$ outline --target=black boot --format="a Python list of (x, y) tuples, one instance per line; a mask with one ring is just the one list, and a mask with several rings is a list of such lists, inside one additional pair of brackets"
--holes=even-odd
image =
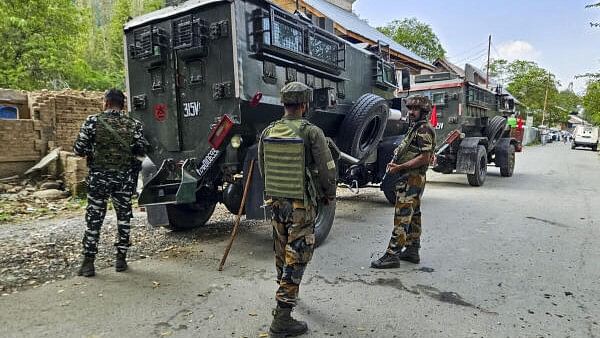
[(84, 256), (81, 267), (78, 271), (78, 276), (91, 277), (95, 276), (95, 270), (94, 263), (95, 257), (91, 256)]
[(400, 261), (398, 255), (386, 252), (383, 256), (376, 260), (371, 262), (371, 266), (372, 268), (381, 269), (396, 268), (400, 267)]
[(419, 264), (420, 262), (419, 250), (420, 246), (419, 244), (413, 244), (411, 245), (406, 247), (406, 249), (399, 255), (399, 259), (405, 261), (415, 264)]
[(278, 306), (277, 308), (273, 310), (273, 314), (274, 318), (270, 327), (271, 337), (276, 338), (292, 337), (304, 334), (308, 331), (308, 328), (306, 322), (298, 321), (291, 317), (292, 308), (283, 308)]
[(122, 272), (127, 270), (128, 266), (127, 267), (126, 257), (126, 253), (117, 253), (116, 256), (115, 268), (116, 272)]

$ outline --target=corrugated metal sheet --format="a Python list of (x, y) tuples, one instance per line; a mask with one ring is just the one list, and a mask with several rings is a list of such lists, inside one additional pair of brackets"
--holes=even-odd
[(141, 16), (134, 18), (125, 24), (124, 30), (127, 30), (133, 27), (139, 26), (146, 23), (151, 21), (158, 20), (177, 15), (193, 9), (197, 7), (212, 3), (227, 1), (228, 0), (191, 0), (183, 3), (177, 6), (168, 6), (164, 8)]
[(390, 48), (410, 58), (427, 65), (433, 67), (431, 63), (388, 37), (361, 19), (353, 13), (322, 0), (304, 0), (305, 3), (314, 8), (325, 15), (344, 28), (371, 40), (376, 41), (380, 40), (390, 45)]

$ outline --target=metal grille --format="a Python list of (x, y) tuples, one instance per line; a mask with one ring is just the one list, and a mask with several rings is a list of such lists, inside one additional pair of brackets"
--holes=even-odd
[(302, 30), (295, 26), (277, 17), (276, 17), (273, 23), (273, 45), (282, 48), (295, 52), (300, 53), (304, 53), (303, 44), (303, 34)]
[(193, 20), (191, 16), (187, 16), (173, 22), (173, 48), (180, 48), (191, 47), (193, 43)]
[(309, 38), (309, 51), (311, 56), (315, 57), (324, 62), (330, 64), (334, 66), (338, 66), (338, 44), (334, 41), (329, 40), (315, 34), (311, 34)]
[(207, 22), (198, 18), (193, 18), (190, 14), (173, 22), (173, 48), (178, 49), (194, 47), (200, 47), (205, 45), (208, 28)]
[(130, 51), (132, 58), (141, 58), (149, 56), (153, 54), (152, 33), (150, 26), (142, 29), (138, 30), (133, 33), (134, 37), (133, 45), (131, 47)]

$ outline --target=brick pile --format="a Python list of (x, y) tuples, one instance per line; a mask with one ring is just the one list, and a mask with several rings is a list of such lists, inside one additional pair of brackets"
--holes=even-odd
[[(70, 152), (79, 131), (80, 126), (88, 115), (95, 114), (101, 111), (103, 94), (99, 92), (84, 92), (68, 90), (56, 92), (44, 91), (29, 93), (28, 97), (31, 119), (9, 120), (0, 120), (0, 178), (20, 174), (37, 162), (51, 150), (58, 147)], [(78, 172), (75, 178), (79, 179), (80, 169), (73, 169), (73, 172)], [(79, 168), (79, 164), (73, 166)]]

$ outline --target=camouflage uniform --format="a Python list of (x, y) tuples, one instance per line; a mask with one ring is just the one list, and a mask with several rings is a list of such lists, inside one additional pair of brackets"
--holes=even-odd
[[(276, 293), (276, 298), (279, 307), (291, 308), (296, 305), (300, 284), (306, 267), (312, 257), (315, 243), (315, 212), (317, 195), (307, 201), (285, 198), (273, 198), (266, 202), (272, 206), (272, 218), (275, 258), (279, 288)], [(313, 181), (318, 191), (318, 195), (331, 199), (335, 198), (336, 190), (336, 174), (335, 165), (324, 134), (321, 129), (300, 118), (285, 118), (272, 124), (263, 131), (259, 144), (259, 162), (261, 173), (265, 173), (264, 138), (293, 132), (286, 124), (292, 124), (302, 133), (306, 149), (306, 163), (308, 168), (319, 173)], [(301, 90), (308, 87), (300, 84), (291, 83), (282, 89), (282, 103), (296, 103), (307, 102), (307, 98), (297, 97), (298, 92), (294, 92), (295, 85)]]
[[(396, 185), (396, 199), (394, 221), (394, 229), (388, 247), (387, 252), (391, 254), (397, 254), (406, 246), (414, 245), (420, 247), (421, 223), (421, 214), (420, 205), (426, 182), (426, 172), (429, 165), (425, 165), (421, 167), (408, 170), (402, 177)], [(414, 132), (416, 134), (409, 145), (401, 144), (396, 150), (397, 153), (403, 146), (408, 146), (408, 150), (396, 163), (403, 163), (414, 158), (423, 153), (432, 153), (435, 148), (435, 130), (427, 123), (421, 123), (417, 122), (409, 132)]]
[[(371, 267), (379, 269), (395, 268), (399, 267), (402, 260), (417, 264), (420, 262), (419, 252), (421, 229), (421, 218), (420, 201), (424, 191), (426, 180), (426, 174), (431, 158), (421, 158), (423, 154), (433, 154), (435, 147), (435, 131), (428, 122), (428, 117), (431, 110), (431, 104), (428, 98), (416, 94), (407, 99), (406, 104), (412, 119), (417, 117), (412, 115), (418, 110), (418, 120), (414, 121), (400, 144), (395, 150), (392, 163), (398, 165), (406, 164), (399, 168), (393, 167), (392, 175), (400, 177), (395, 182), (396, 201), (395, 206), (394, 227), (385, 255), (371, 262)], [(414, 160), (420, 157), (418, 161), (407, 164), (406, 163)]]
[[(85, 217), (87, 226), (83, 239), (83, 254), (87, 257), (93, 257), (97, 254), (100, 231), (106, 212), (108, 199), (111, 198), (117, 215), (118, 237), (115, 245), (118, 253), (125, 254), (130, 245), (130, 220), (132, 216), (131, 200), (137, 181), (137, 175), (139, 171), (139, 160), (134, 156), (143, 156), (148, 146), (147, 142), (144, 138), (141, 124), (116, 110), (108, 110), (100, 114), (89, 116), (83, 124), (74, 146), (75, 154), (86, 157), (88, 162), (89, 172), (87, 179), (88, 191), (88, 204)], [(104, 141), (97, 140), (97, 130), (105, 129), (99, 119), (100, 118), (112, 127), (119, 126), (119, 135), (125, 135), (126, 141), (130, 141), (130, 149), (126, 149), (123, 145), (112, 146)], [(120, 138), (109, 133), (107, 137)], [(120, 139), (116, 142), (124, 140)]]

